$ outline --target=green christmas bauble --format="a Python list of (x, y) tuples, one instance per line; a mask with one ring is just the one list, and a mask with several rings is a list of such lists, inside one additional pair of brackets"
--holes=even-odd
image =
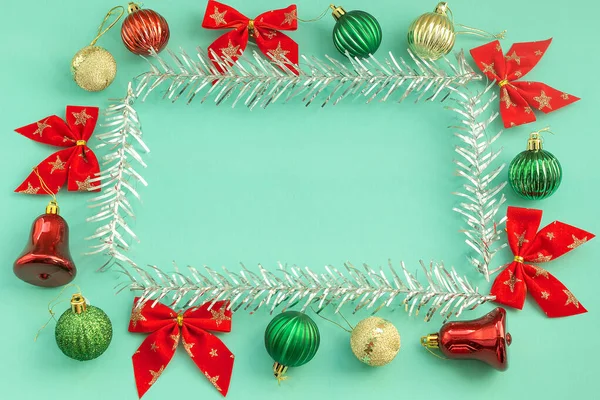
[(315, 355), (319, 347), (320, 341), (320, 336), (318, 328), (315, 322), (304, 313), (293, 311), (287, 311), (276, 316), (268, 325), (265, 332), (265, 346), (268, 353), (275, 361), (274, 370), (275, 375), (278, 379), (284, 374), (288, 367), (297, 367), (305, 364), (311, 360)]
[(78, 294), (73, 296), (71, 302), (71, 309), (66, 310), (61, 316), (58, 321), (55, 330), (55, 336), (57, 344), (61, 351), (67, 356), (75, 360), (84, 361), (95, 359), (104, 353), (110, 344), (112, 337), (112, 323), (106, 314), (99, 308), (86, 304), (84, 297)]
[(336, 20), (336, 23), (333, 32), (333, 41), (336, 48), (343, 54), (347, 52), (354, 57), (367, 57), (371, 54), (374, 54), (380, 46), (382, 38), (382, 30), (380, 25), (376, 19), (370, 14), (363, 11), (355, 10), (347, 12), (341, 7), (336, 7), (332, 5), (333, 12), (332, 14)]
[(520, 153), (514, 158), (509, 167), (509, 182), (514, 191), (520, 196), (526, 199), (537, 200), (543, 199), (548, 197), (555, 193), (559, 187), (562, 180), (562, 168), (557, 158), (551, 153), (542, 149), (541, 140), (537, 134), (532, 134), (528, 142), (527, 150)]

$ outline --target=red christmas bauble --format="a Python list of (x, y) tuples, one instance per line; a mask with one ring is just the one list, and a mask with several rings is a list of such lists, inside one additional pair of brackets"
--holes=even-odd
[(129, 14), (124, 20), (121, 31), (121, 36), (124, 43), (128, 50), (135, 54), (142, 55), (149, 55), (152, 48), (157, 54), (166, 47), (170, 36), (169, 26), (165, 18), (153, 10), (145, 9), (140, 9), (135, 3), (130, 3), (128, 8)]

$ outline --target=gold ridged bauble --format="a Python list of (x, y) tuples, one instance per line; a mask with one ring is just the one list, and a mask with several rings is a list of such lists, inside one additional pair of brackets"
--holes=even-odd
[(369, 317), (359, 322), (352, 331), (350, 340), (351, 348), (355, 356), (362, 362), (370, 366), (382, 366), (391, 362), (399, 352), (401, 344), (400, 334), (393, 324), (383, 318), (377, 317)]
[(434, 12), (426, 13), (417, 18), (410, 26), (408, 32), (408, 44), (410, 49), (418, 56), (422, 58), (434, 60), (438, 59), (449, 53), (454, 46), (456, 34), (452, 20), (448, 17), (447, 12), (449, 9), (446, 2), (440, 2), (437, 6)]
[(74, 55), (71, 64), (71, 69), (73, 77), (78, 86), (85, 90), (93, 92), (101, 91), (108, 87), (114, 80), (117, 72), (117, 67), (115, 59), (106, 49), (96, 46), (86, 46)]

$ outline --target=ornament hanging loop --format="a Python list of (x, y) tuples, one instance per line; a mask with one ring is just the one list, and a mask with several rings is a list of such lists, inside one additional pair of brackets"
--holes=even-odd
[(76, 298), (78, 302), (82, 302), (83, 311), (85, 311), (86, 303), (85, 298), (81, 294), (81, 290), (79, 286), (75, 284), (69, 284), (64, 286), (57, 296), (50, 300), (48, 304), (48, 310), (50, 317), (46, 323), (39, 329), (34, 338), (34, 341), (37, 341), (37, 339), (41, 333), (48, 325), (54, 318), (56, 322), (54, 308), (65, 300), (61, 298), (67, 288), (73, 287), (77, 289), (77, 293), (72, 296), (71, 301), (71, 306), (73, 311), (76, 312), (73, 305)]
[(435, 12), (444, 15), (449, 15), (453, 25), (458, 26), (466, 30), (464, 31), (456, 31), (455, 34), (463, 34), (472, 35), (484, 38), (500, 39), (504, 39), (507, 31), (505, 30), (497, 34), (493, 34), (483, 30), (465, 25), (461, 24), (455, 24), (454, 19), (453, 13), (452, 11), (446, 2), (440, 2), (436, 8)]
[[(109, 10), (104, 19), (98, 28), (98, 32), (97, 35), (90, 44), (90, 46), (94, 46), (100, 37), (110, 30), (121, 18), (125, 12), (125, 8), (122, 6), (116, 6)], [(118, 11), (118, 15), (106, 28), (105, 26), (109, 20), (113, 15), (117, 13)]]
[(296, 19), (301, 22), (307, 23), (316, 22), (322, 19), (326, 15), (330, 8), (335, 8), (332, 3), (332, 5), (328, 6), (318, 17), (311, 19), (305, 20), (300, 18), (296, 16)]
[(39, 173), (38, 168), (35, 166), (33, 170), (38, 178), (41, 186), (44, 191), (52, 197), (52, 199), (49, 203), (46, 208), (46, 214), (59, 214), (59, 208), (56, 196), (54, 192), (49, 188), (44, 180)]
[(555, 134), (550, 130), (550, 127), (548, 126), (537, 131), (531, 132), (527, 144), (527, 150), (532, 151), (538, 151), (543, 149), (543, 139), (541, 134), (546, 132), (551, 134)]

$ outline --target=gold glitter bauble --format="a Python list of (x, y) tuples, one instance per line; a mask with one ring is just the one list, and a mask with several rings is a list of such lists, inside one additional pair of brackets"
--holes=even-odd
[(446, 2), (440, 2), (437, 6), (434, 12), (423, 14), (414, 21), (409, 28), (407, 37), (409, 48), (418, 56), (426, 59), (437, 60), (450, 52), (454, 46), (456, 33), (454, 29), (454, 24), (447, 14), (448, 6)]
[(108, 87), (114, 81), (117, 71), (117, 67), (115, 59), (108, 51), (101, 47), (95, 46), (87, 46), (75, 54), (71, 63), (71, 69), (74, 79), (78, 86), (88, 91), (94, 92), (101, 91)]
[(393, 324), (383, 318), (377, 317), (369, 317), (359, 322), (352, 331), (350, 340), (351, 348), (356, 357), (362, 362), (370, 366), (382, 366), (387, 364), (393, 360), (399, 352), (401, 344), (400, 334)]

